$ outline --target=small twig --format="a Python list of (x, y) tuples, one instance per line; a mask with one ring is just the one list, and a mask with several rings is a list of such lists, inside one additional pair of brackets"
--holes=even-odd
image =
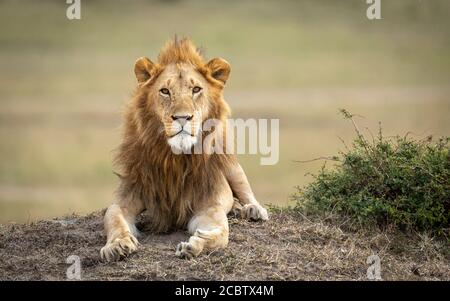
[(118, 178), (122, 179), (125, 177), (123, 176), (117, 172), (113, 171), (113, 175), (114, 173)]
[(339, 136), (337, 136), (338, 138), (342, 143), (348, 152), (349, 150), (350, 152), (350, 150), (344, 140), (344, 139)]
[(418, 136), (423, 137), (425, 135), (426, 131), (420, 132), (422, 133), (417, 133), (410, 131), (408, 131), (404, 136), (403, 138), (405, 139), (410, 135), (414, 135), (412, 136), (420, 137)]
[(372, 141), (375, 145), (375, 139), (373, 134), (369, 127), (365, 127), (365, 128), (370, 135), (371, 135)]
[(303, 212), (298, 211), (298, 215), (299, 214), (305, 219), (309, 222), (312, 223), (312, 221), (306, 217), (307, 216), (302, 213)]
[(340, 160), (338, 158), (334, 157), (326, 157), (322, 156), (314, 159), (308, 160), (292, 160), (292, 162), (299, 163), (308, 163), (320, 160), (327, 160), (340, 162)]

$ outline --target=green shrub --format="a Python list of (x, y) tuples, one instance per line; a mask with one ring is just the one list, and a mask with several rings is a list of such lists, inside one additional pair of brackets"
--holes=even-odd
[(310, 213), (327, 213), (331, 212), (348, 217), (354, 221), (379, 225), (379, 226), (394, 225), (401, 229), (427, 230), (439, 235), (448, 235), (450, 216), (450, 165), (449, 138), (445, 137), (433, 142), (431, 137), (419, 141), (403, 137), (386, 138), (382, 136), (381, 125), (377, 137), (367, 138), (362, 134), (355, 122), (352, 115), (345, 110), (341, 110), (342, 115), (353, 123), (357, 135), (351, 148), (330, 159), (338, 162), (334, 169), (328, 169), (324, 166), (318, 174), (314, 175), (315, 181), (303, 188), (298, 188), (297, 193), (293, 196), (296, 201), (295, 210)]

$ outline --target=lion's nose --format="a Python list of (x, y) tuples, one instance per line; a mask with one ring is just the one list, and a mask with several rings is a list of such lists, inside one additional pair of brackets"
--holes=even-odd
[(183, 126), (187, 123), (185, 122), (192, 120), (193, 116), (194, 115), (172, 115), (171, 118), (179, 123)]

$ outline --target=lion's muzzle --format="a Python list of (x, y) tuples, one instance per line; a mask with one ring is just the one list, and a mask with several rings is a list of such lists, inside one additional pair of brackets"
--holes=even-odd
[(199, 127), (194, 119), (194, 115), (185, 114), (181, 115), (171, 115), (172, 122), (167, 130), (168, 136), (168, 142), (174, 152), (187, 152), (196, 144), (197, 140), (197, 135), (199, 131)]

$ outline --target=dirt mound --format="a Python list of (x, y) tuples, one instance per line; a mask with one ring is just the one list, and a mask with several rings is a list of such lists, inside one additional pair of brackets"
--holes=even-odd
[(204, 254), (193, 260), (178, 259), (174, 254), (176, 244), (187, 238), (187, 233), (179, 232), (166, 235), (156, 235), (144, 232), (140, 239), (141, 245), (137, 253), (122, 261), (108, 264), (100, 261), (99, 251), (105, 242), (102, 221), (102, 211), (83, 217), (74, 216), (29, 224), (0, 225), (0, 280), (65, 280), (68, 267), (66, 260), (70, 255), (78, 255), (81, 261), (81, 279), (86, 280), (117, 280), (122, 279), (137, 280), (336, 280), (367, 279), (368, 256), (376, 254), (380, 257), (381, 275), (382, 279), (437, 280), (450, 280), (450, 262), (448, 257), (441, 252), (445, 247), (424, 238), (411, 244), (410, 238), (394, 237), (384, 232), (368, 233), (346, 231), (337, 226), (321, 222), (315, 222), (287, 213), (273, 213), (270, 221), (263, 223), (255, 223), (233, 218), (230, 219), (230, 243), (227, 249)]

